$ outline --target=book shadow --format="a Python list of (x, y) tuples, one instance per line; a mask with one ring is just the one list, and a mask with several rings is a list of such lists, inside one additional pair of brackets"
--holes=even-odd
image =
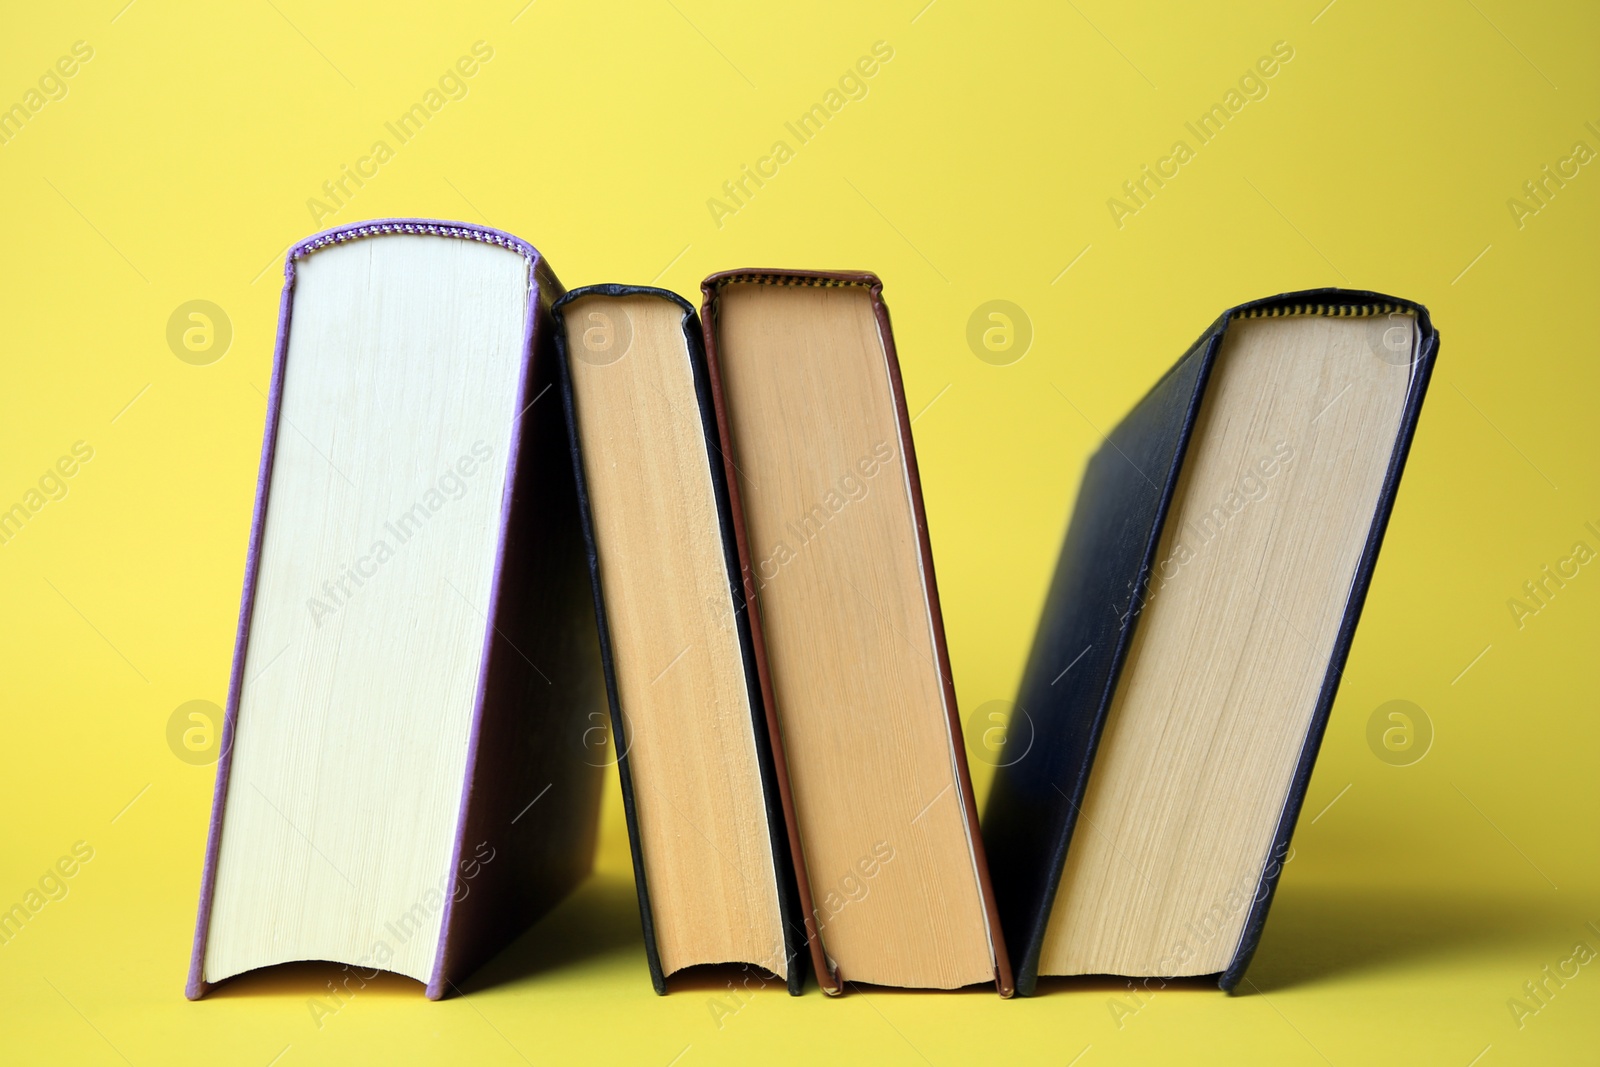
[(627, 876), (604, 873), (593, 874), (557, 906), (462, 983), (459, 988), (466, 995), (533, 979), (582, 963), (592, 963), (611, 955), (635, 956), (641, 979), (649, 988), (636, 886), (630, 872)]
[(1486, 949), (1519, 943), (1560, 944), (1571, 934), (1571, 918), (1557, 913), (1553, 899), (1545, 903), (1537, 892), (1514, 896), (1467, 895), (1457, 896), (1414, 890), (1341, 889), (1318, 887), (1299, 887), (1277, 894), (1254, 959), (1235, 992), (1241, 995), (1270, 992), (1392, 967), (1471, 955)]
[[(1571, 914), (1563, 914), (1537, 894), (1452, 896), (1417, 890), (1346, 889), (1311, 886), (1280, 892), (1274, 902), (1258, 949), (1234, 995), (1265, 994), (1385, 969), (1471, 955), (1516, 944), (1559, 945), (1574, 934)], [(1039, 977), (1037, 995), (1075, 992), (1125, 993), (1129, 990), (1189, 990), (1217, 996), (1217, 975), (1161, 979), (1092, 975)]]
[(1073, 976), (1038, 976), (1034, 998), (1075, 992), (1084, 993), (1099, 993), (1128, 996), (1131, 991), (1142, 994), (1158, 991), (1190, 989), (1216, 996), (1218, 987), (1215, 975), (1192, 977), (1149, 978), (1108, 975), (1077, 975)]

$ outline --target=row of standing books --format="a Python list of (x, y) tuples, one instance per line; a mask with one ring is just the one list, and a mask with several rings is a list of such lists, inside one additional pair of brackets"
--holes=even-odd
[[(830, 995), (856, 984), (943, 990), (993, 982), (1002, 996), (1034, 993), (1041, 977), (1097, 974), (1239, 982), (1260, 938), (1378, 554), (1439, 342), (1423, 307), (1373, 292), (1317, 289), (1226, 310), (1109, 433), (1087, 466), (1016, 700), (962, 726), (899, 362), (880, 279), (865, 272), (737, 269), (705, 280), (700, 308), (658, 287), (598, 284), (566, 292), (535, 248), (504, 232), (458, 223), (393, 219), (318, 233), (290, 249), (187, 994), (256, 968), (308, 958), (342, 963), (339, 984), (354, 990), (383, 970), (411, 976), (442, 998), (560, 902), (591, 872), (607, 766), (620, 777), (650, 978), (658, 993), (689, 967), (740, 964), (801, 994), (809, 972)], [(997, 770), (981, 820), (969, 776), (969, 747)], [(1002, 517), (988, 550), (1008, 552)]]

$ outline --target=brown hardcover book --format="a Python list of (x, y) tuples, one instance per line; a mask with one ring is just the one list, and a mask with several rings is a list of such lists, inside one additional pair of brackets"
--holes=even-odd
[(907, 410), (881, 282), (870, 273), (746, 270), (714, 274), (703, 283), (706, 353), (746, 597), (755, 607), (751, 623), (761, 695), (789, 776), (783, 794), (814, 966), (825, 992), (840, 994), (845, 981), (910, 988), (956, 988), (993, 980), (1005, 997), (1014, 989), (990, 883), (964, 750)]

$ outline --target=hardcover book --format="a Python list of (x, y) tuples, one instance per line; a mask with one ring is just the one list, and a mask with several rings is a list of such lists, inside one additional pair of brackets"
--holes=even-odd
[(1225, 311), (1117, 427), (1088, 464), (1018, 696), (983, 823), (1000, 909), (1024, 995), (1044, 976), (1099, 974), (1147, 977), (1213, 976), (1228, 991), (1241, 981), (1261, 934), (1368, 589), (1440, 342), (1424, 307), (1375, 293), (1326, 289), (1286, 294)]
[(559, 393), (549, 306), (562, 287), (535, 249), (507, 233), (458, 223), (395, 219), (343, 227), (310, 237), (289, 252), (187, 995), (196, 999), (217, 982), (252, 969), (299, 959), (343, 962), (350, 983), (383, 969), (424, 981), (428, 998), (439, 998), (572, 889), (592, 866), (602, 769), (584, 759), (584, 733), (606, 706), (576, 495)]
[(995, 911), (968, 773), (899, 365), (879, 280), (871, 274), (736, 270), (706, 279), (702, 314), (712, 395), (741, 565), (759, 688), (786, 757), (798, 849), (798, 891), (819, 985), (837, 995), (847, 981), (887, 986), (946, 989), (993, 981), (1010, 995), (1010, 970)]
[(575, 290), (555, 303), (556, 338), (612, 718), (612, 733), (632, 851), (648, 964), (655, 991), (666, 993), (668, 976), (698, 964), (751, 964), (785, 981), (791, 994), (802, 992), (806, 972), (805, 929), (796, 895), (785, 763), (762, 696), (699, 320), (690, 304), (669, 291), (603, 284)]

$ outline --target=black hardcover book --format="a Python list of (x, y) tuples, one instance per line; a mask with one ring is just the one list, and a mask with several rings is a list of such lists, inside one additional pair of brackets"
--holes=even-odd
[(1359, 618), (1438, 349), (1439, 338), (1422, 306), (1371, 292), (1325, 289), (1280, 295), (1225, 311), (1116, 428), (1088, 464), (1018, 696), (982, 826), (1019, 993), (1032, 994), (1040, 976), (1104, 974), (1146, 977), (1214, 976), (1225, 991), (1239, 983), (1260, 938)]
[[(668, 975), (700, 964), (744, 964), (746, 989), (777, 975), (798, 996), (807, 977), (806, 929), (796, 887), (797, 850), (780, 738), (763, 701), (733, 519), (699, 318), (690, 303), (663, 289), (607, 284), (575, 289), (553, 305), (560, 373), (609, 698), (612, 749), (618, 767), (651, 980), (657, 994), (666, 994)], [(604, 724), (596, 723), (588, 759), (604, 760)]]

